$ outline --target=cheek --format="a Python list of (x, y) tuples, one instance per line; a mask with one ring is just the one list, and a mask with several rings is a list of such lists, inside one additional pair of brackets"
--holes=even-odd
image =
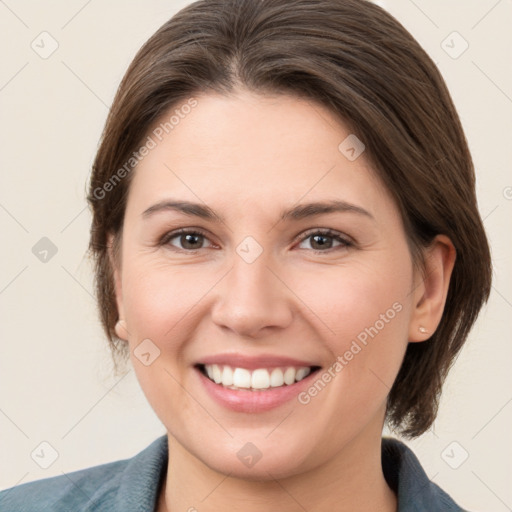
[(183, 268), (174, 268), (168, 264), (139, 261), (134, 261), (131, 265), (125, 267), (123, 278), (123, 296), (127, 321), (130, 332), (138, 338), (152, 338), (160, 340), (173, 338), (173, 330), (182, 330), (190, 321), (193, 317), (201, 300), (214, 285), (217, 279), (210, 273), (200, 273), (189, 271)]
[[(123, 270), (123, 297), (127, 324), (129, 332), (129, 340), (132, 363), (142, 389), (153, 409), (165, 425), (171, 430), (194, 420), (189, 418), (191, 403), (180, 384), (185, 382), (188, 367), (183, 363), (185, 340), (194, 335), (193, 330), (198, 326), (193, 317), (199, 308), (195, 307), (214, 283), (212, 278), (199, 279), (190, 266), (190, 271), (174, 268), (168, 263), (145, 257), (138, 257), (126, 263)], [(142, 353), (150, 353), (148, 364), (143, 361)], [(153, 344), (147, 343), (148, 338)]]
[(407, 345), (411, 307), (412, 264), (405, 251), (404, 256), (374, 261), (370, 264), (331, 268), (319, 278), (302, 286), (301, 296), (307, 297), (307, 303), (317, 318), (315, 330), (325, 332), (324, 341), (334, 360), (338, 362), (334, 387), (350, 388), (354, 393), (384, 399), (390, 389), (398, 371)]
[(393, 273), (387, 264), (378, 271), (360, 268), (356, 273), (353, 267), (345, 274), (338, 268), (336, 281), (325, 287), (311, 286), (308, 304), (332, 331), (325, 334), (323, 341), (333, 356), (332, 364), (324, 369), (299, 398), (299, 402), (304, 405), (303, 414), (307, 417), (315, 417), (326, 441), (317, 449), (327, 457), (332, 448), (332, 442), (340, 446), (380, 415), (384, 413), (387, 397), (399, 370), (406, 349), (410, 307), (408, 297), (410, 282), (410, 274), (395, 267)]
[[(298, 297), (302, 297), (315, 315), (329, 330), (330, 337), (346, 341), (358, 338), (363, 343), (370, 333), (376, 335), (375, 329), (380, 333), (403, 330), (407, 323), (409, 303), (411, 299), (410, 292), (412, 280), (412, 268), (410, 260), (406, 257), (398, 258), (375, 258), (371, 261), (349, 265), (336, 265), (329, 267), (321, 272), (315, 272), (314, 279), (304, 277), (307, 273), (296, 276), (296, 288)], [(337, 348), (344, 349), (343, 344)]]

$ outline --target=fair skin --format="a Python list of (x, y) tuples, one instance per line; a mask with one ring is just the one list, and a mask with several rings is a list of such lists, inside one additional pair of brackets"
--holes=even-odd
[[(197, 96), (198, 104), (137, 166), (128, 195), (119, 261), (113, 257), (119, 322), (115, 332), (129, 343), (133, 366), (145, 395), (167, 430), (170, 454), (166, 480), (159, 498), (158, 511), (198, 510), (202, 512), (223, 510), (340, 511), (397, 511), (397, 498), (385, 481), (381, 465), (381, 439), (387, 395), (398, 372), (408, 342), (423, 342), (432, 335), (418, 330), (422, 325), (432, 334), (441, 318), (456, 252), (448, 239), (439, 235), (426, 253), (427, 278), (414, 268), (398, 208), (363, 156), (350, 162), (337, 148), (351, 132), (323, 106), (289, 96), (262, 96), (240, 91), (227, 97), (210, 94)], [(293, 385), (295, 395), (265, 410), (235, 410), (213, 397), (210, 388), (224, 388), (208, 379), (197, 365), (214, 355), (229, 358), (234, 354), (251, 360), (265, 354), (271, 366), (274, 357), (294, 358), (319, 370)], [(378, 325), (377, 332), (307, 404), (299, 402), (297, 393), (307, 391), (366, 328)], [(339, 200), (360, 208), (279, 220), (282, 211), (305, 203)], [(170, 200), (197, 202), (224, 218), (221, 223), (165, 208), (143, 215), (151, 206)], [(146, 338), (161, 352), (148, 366), (135, 357), (134, 350)], [(255, 464), (245, 464), (238, 453), (245, 448), (262, 456)], [(241, 391), (241, 402), (252, 403), (248, 393), (274, 393), (271, 389)], [(180, 228), (189, 228), (196, 236), (170, 235), (159, 244), (163, 236)], [(394, 305), (401, 310), (385, 323), (375, 323)], [(317, 230), (330, 229), (337, 233), (323, 236)], [(243, 252), (258, 256), (249, 264)]]

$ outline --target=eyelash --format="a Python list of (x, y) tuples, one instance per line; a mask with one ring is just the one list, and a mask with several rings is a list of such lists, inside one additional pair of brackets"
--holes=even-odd
[[(336, 250), (349, 248), (355, 246), (354, 242), (345, 235), (331, 229), (319, 229), (318, 228), (308, 231), (302, 235), (298, 242), (301, 243), (314, 235), (319, 235), (332, 238), (341, 243), (341, 245), (336, 247), (332, 247), (326, 250), (318, 250), (312, 249), (310, 250), (317, 254), (322, 253), (329, 253)], [(169, 244), (171, 240), (181, 235), (191, 234), (203, 236), (204, 238), (208, 239), (208, 235), (201, 229), (189, 229), (183, 228), (166, 234), (159, 240), (158, 244), (159, 246), (168, 245), (177, 252), (194, 253), (202, 249), (188, 250), (190, 249), (180, 249)]]

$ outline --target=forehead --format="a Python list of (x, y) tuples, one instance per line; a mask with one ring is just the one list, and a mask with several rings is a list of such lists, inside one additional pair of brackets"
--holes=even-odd
[[(323, 106), (308, 100), (287, 95), (263, 96), (243, 91), (231, 96), (211, 94), (194, 96), (195, 103), (186, 102), (171, 109), (152, 126), (148, 134), (154, 146), (136, 167), (128, 202), (149, 205), (171, 195), (194, 201), (202, 200), (211, 206), (222, 205), (227, 208), (245, 205), (244, 211), (237, 207), (237, 215), (254, 210), (250, 207), (261, 209), (263, 200), (267, 209), (274, 203), (279, 210), (283, 204), (289, 205), (302, 200), (339, 199), (362, 203), (371, 211), (384, 207), (393, 208), (389, 194), (368, 164), (363, 152), (355, 161), (347, 158), (345, 141), (353, 141), (354, 134), (334, 115)], [(195, 104), (190, 108), (182, 108), (188, 104)]]

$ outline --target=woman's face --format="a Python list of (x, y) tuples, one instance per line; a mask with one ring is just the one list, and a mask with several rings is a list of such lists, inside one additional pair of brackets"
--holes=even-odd
[[(351, 132), (322, 106), (289, 96), (264, 97), (241, 91), (235, 96), (197, 95), (195, 107), (182, 109), (173, 124), (150, 133), (149, 151), (135, 169), (127, 202), (122, 239), (120, 267), (116, 273), (116, 291), (120, 318), (125, 321), (133, 365), (145, 395), (176, 445), (212, 469), (248, 478), (284, 477), (330, 463), (348, 446), (366, 446), (368, 439), (380, 439), (387, 396), (398, 371), (413, 328), (417, 280), (401, 220), (393, 200), (370, 168)], [(174, 110), (162, 119), (167, 122)]]

